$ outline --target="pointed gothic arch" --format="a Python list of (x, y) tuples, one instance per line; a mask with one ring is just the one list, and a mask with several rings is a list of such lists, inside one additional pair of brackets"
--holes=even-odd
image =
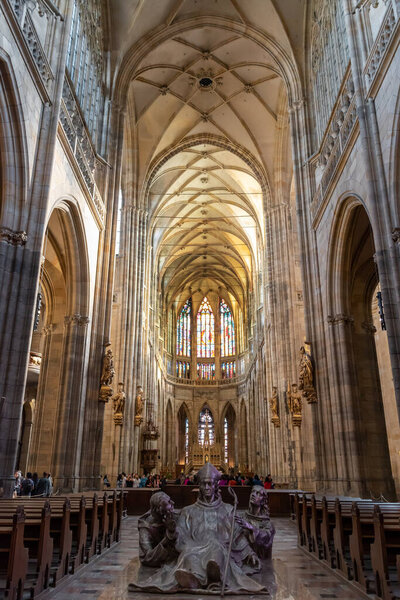
[(333, 342), (332, 364), (338, 390), (332, 396), (332, 403), (342, 405), (334, 409), (343, 411), (345, 422), (342, 426), (347, 432), (344, 446), (336, 439), (336, 455), (345, 459), (338, 461), (338, 477), (343, 477), (351, 482), (360, 482), (359, 487), (354, 483), (351, 492), (366, 495), (383, 496), (390, 498), (394, 496), (394, 485), (388, 443), (387, 410), (384, 406), (375, 337), (376, 329), (372, 312), (373, 295), (379, 283), (379, 274), (374, 258), (375, 252), (374, 233), (366, 210), (361, 200), (355, 195), (343, 198), (331, 234), (328, 282), (329, 329)]

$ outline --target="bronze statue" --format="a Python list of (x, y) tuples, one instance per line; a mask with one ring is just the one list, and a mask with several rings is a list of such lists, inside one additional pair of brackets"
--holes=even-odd
[(273, 540), (275, 533), (275, 529), (270, 519), (268, 503), (268, 492), (262, 486), (258, 485), (253, 487), (250, 496), (248, 509), (245, 513), (244, 518), (240, 522), (245, 531), (251, 546), (260, 558), (271, 558)]
[(207, 594), (221, 594), (223, 577), (225, 582), (226, 593), (265, 593), (265, 587), (249, 576), (249, 574), (259, 572), (261, 565), (260, 560), (250, 544), (246, 530), (234, 517), (234, 507), (221, 501), (219, 486), (220, 473), (212, 464), (207, 463), (198, 471), (199, 495), (197, 502), (182, 509), (177, 521), (177, 537), (175, 545), (178, 555), (176, 561), (168, 563), (144, 581), (129, 585), (129, 590), (165, 593), (182, 592), (200, 594), (206, 590)]
[(138, 522), (139, 534), (139, 555), (141, 564), (152, 567), (159, 567), (172, 560), (176, 559), (177, 555), (175, 548), (175, 544), (177, 536), (176, 527), (176, 523), (177, 515), (174, 510), (174, 504), (170, 497), (164, 492), (155, 492), (150, 499), (150, 510), (141, 517)]

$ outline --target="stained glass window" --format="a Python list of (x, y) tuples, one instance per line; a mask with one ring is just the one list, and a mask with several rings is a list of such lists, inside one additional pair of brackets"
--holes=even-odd
[(190, 379), (190, 362), (184, 361), (177, 361), (176, 364), (176, 375), (179, 379), (180, 378)]
[(226, 361), (221, 363), (221, 378), (224, 379), (230, 379), (236, 376), (236, 368), (235, 361)]
[(207, 298), (205, 296), (200, 306), (197, 316), (197, 356), (200, 357), (210, 358), (215, 356), (215, 344), (214, 321), (214, 314)]
[(228, 420), (225, 416), (224, 421), (224, 458), (226, 463), (228, 463), (228, 457), (229, 459), (228, 450)]
[(186, 416), (185, 423), (185, 464), (188, 464), (189, 460), (189, 421), (187, 417)]
[(177, 324), (177, 349), (176, 354), (179, 356), (191, 356), (191, 301), (190, 297), (183, 307), (180, 313)]
[(221, 347), (221, 357), (235, 355), (235, 338), (234, 323), (231, 311), (225, 301), (221, 298), (220, 307)]
[(215, 378), (215, 364), (209, 363), (198, 363), (197, 366), (197, 375), (199, 379), (210, 380), (214, 380)]
[(213, 445), (215, 440), (214, 433), (214, 422), (213, 417), (211, 412), (208, 408), (204, 408), (200, 413), (199, 418), (198, 432), (199, 440), (199, 444), (209, 446)]

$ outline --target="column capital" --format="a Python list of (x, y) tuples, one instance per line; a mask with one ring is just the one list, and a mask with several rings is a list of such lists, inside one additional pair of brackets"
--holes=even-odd
[(328, 315), (327, 320), (329, 325), (336, 325), (340, 323), (349, 324), (353, 324), (355, 319), (351, 316), (343, 313), (339, 313), (341, 314), (332, 315)]
[(67, 326), (70, 324), (74, 324), (79, 326), (83, 326), (88, 324), (90, 320), (88, 316), (83, 316), (77, 313), (72, 315), (68, 315), (64, 317), (64, 325)]
[(14, 231), (7, 227), (0, 227), (0, 241), (3, 241), (14, 246), (23, 246), (26, 244), (28, 237), (26, 231)]

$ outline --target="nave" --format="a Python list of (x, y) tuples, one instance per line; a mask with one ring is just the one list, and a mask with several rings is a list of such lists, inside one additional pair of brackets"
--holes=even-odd
[[(343, 580), (309, 556), (297, 547), (297, 535), (294, 523), (287, 518), (277, 518), (273, 520), (276, 530), (273, 548), (271, 568), (267, 569), (265, 580), (272, 600), (318, 600), (333, 598), (340, 600), (360, 600), (368, 597), (362, 595)], [(90, 600), (165, 600), (165, 595), (128, 592), (128, 586), (136, 577), (139, 566), (137, 517), (132, 516), (123, 520), (120, 544), (84, 569), (74, 580), (51, 593), (51, 600), (70, 600), (80, 597)], [(194, 595), (181, 594), (166, 596), (172, 600), (193, 600)], [(265, 596), (233, 596), (239, 600), (261, 598)]]

